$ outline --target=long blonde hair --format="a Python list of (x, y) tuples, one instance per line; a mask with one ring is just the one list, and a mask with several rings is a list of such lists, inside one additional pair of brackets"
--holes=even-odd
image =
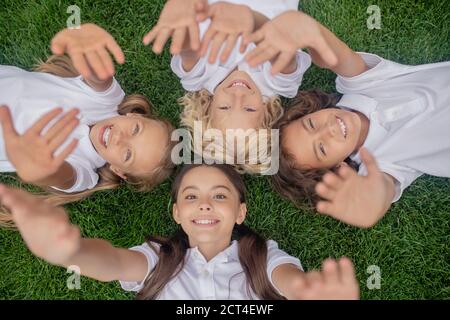
[[(97, 191), (113, 189), (117, 188), (123, 183), (127, 183), (131, 185), (138, 191), (149, 191), (169, 177), (175, 166), (171, 159), (171, 152), (175, 142), (171, 142), (171, 133), (175, 128), (167, 119), (158, 119), (153, 113), (153, 106), (145, 96), (136, 94), (126, 96), (118, 106), (117, 111), (120, 115), (124, 115), (128, 113), (136, 113), (140, 114), (144, 117), (160, 121), (166, 128), (168, 132), (168, 140), (166, 149), (160, 162), (156, 168), (142, 176), (135, 176), (128, 174), (126, 181), (112, 172), (109, 168), (109, 163), (96, 170), (99, 177), (99, 182), (94, 188), (84, 191), (70, 194), (57, 191), (51, 188), (46, 188), (46, 193), (40, 195), (46, 201), (56, 206), (82, 200)], [(69, 57), (65, 56), (52, 56), (45, 62), (40, 62), (34, 69), (34, 71), (47, 73), (62, 77), (75, 77), (79, 76), (78, 72), (75, 70)], [(0, 226), (8, 228), (14, 228), (14, 224), (10, 213), (5, 207), (0, 206)]]
[[(195, 122), (201, 122), (203, 134), (207, 130), (212, 128), (211, 121), (211, 107), (213, 96), (205, 89), (193, 92), (188, 92), (178, 100), (179, 104), (184, 107), (181, 116), (181, 124), (189, 130), (191, 137), (192, 150), (196, 151), (196, 144), (194, 140), (195, 134), (194, 135)], [(268, 129), (267, 138), (268, 144), (265, 149), (268, 155), (272, 152), (270, 143), (271, 139), (271, 129), (274, 125), (283, 115), (283, 110), (281, 100), (277, 95), (269, 98), (265, 105), (265, 110), (263, 120), (260, 126), (256, 131), (260, 129)], [(255, 158), (252, 164), (250, 158), (250, 154), (257, 154), (258, 147), (257, 142), (246, 138), (244, 150), (237, 150), (238, 154), (240, 151), (242, 159), (249, 159), (243, 164), (235, 164), (233, 165), (239, 172), (253, 174), (260, 173), (268, 169), (270, 164), (258, 162)], [(236, 160), (240, 156), (237, 154), (227, 154), (231, 148), (226, 147), (220, 154), (215, 154), (212, 160), (224, 162), (228, 156)], [(202, 151), (207, 147), (218, 149), (224, 149), (222, 145), (214, 145), (215, 141), (210, 142), (202, 138)]]

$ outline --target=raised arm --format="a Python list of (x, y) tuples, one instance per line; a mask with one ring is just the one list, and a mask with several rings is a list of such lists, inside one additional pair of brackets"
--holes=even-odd
[(358, 75), (367, 70), (367, 67), (361, 57), (352, 50), (329, 30), (314, 19), (303, 12), (297, 11), (288, 11), (276, 17), (250, 36), (246, 37), (244, 45), (253, 42), (258, 44), (257, 48), (247, 55), (246, 60), (252, 67), (269, 60), (274, 59), (272, 73), (277, 73), (284, 69), (292, 60), (298, 49), (308, 49), (311, 55), (313, 62), (320, 67), (327, 68), (340, 75), (349, 77)]
[(112, 281), (116, 280), (131, 281), (143, 281), (147, 272), (147, 261), (143, 254), (129, 250), (116, 248), (106, 241), (99, 239), (81, 239), (79, 228), (69, 222), (67, 213), (60, 207), (51, 206), (43, 200), (37, 198), (22, 190), (10, 188), (0, 184), (0, 202), (10, 210), (14, 221), (25, 242), (32, 253), (38, 257), (52, 264), (66, 267), (74, 265), (78, 266), (83, 275), (102, 281)]
[(89, 23), (81, 25), (80, 29), (65, 29), (61, 31), (52, 39), (51, 48), (52, 52), (57, 55), (68, 54), (77, 70), (83, 77), (87, 84), (97, 91), (104, 91), (110, 87), (115, 73), (114, 63), (110, 55), (111, 53), (117, 62), (122, 65), (125, 61), (125, 57), (120, 47), (111, 35), (106, 31), (97, 25)]
[(328, 259), (324, 261), (322, 271), (313, 271), (305, 273), (298, 269), (295, 265), (289, 264), (283, 264), (274, 269), (272, 273), (272, 279), (275, 285), (287, 299), (304, 300), (354, 300), (359, 299), (359, 286), (355, 274), (352, 262), (347, 258), (342, 258), (338, 261)]

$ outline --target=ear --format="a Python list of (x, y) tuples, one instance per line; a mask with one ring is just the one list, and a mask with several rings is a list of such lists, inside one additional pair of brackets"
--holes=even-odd
[(112, 165), (109, 166), (111, 167), (109, 167), (112, 172), (123, 179), (124, 180), (126, 181), (127, 179), (126, 174), (120, 169)]
[(247, 209), (247, 208), (245, 203), (241, 203), (239, 207), (239, 213), (236, 220), (236, 223), (239, 225), (243, 223), (246, 217)]
[(178, 208), (176, 204), (173, 204), (172, 208), (172, 212), (173, 218), (177, 224), (181, 224), (180, 218), (179, 215)]

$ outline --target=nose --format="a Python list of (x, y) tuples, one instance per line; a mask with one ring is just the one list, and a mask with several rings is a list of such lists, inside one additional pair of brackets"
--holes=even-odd
[(242, 106), (244, 101), (245, 94), (242, 92), (236, 91), (233, 93), (233, 97), (234, 107), (238, 108)]
[(210, 203), (202, 203), (199, 208), (200, 210), (200, 211), (204, 212), (208, 212), (211, 211), (212, 208), (211, 207), (209, 204)]
[(332, 136), (333, 137), (337, 135), (339, 130), (337, 120), (335, 116), (331, 114), (327, 120), (326, 126), (323, 128), (326, 132), (328, 134)]
[(112, 141), (114, 145), (119, 145), (123, 140), (124, 135), (120, 129), (118, 129), (112, 132)]

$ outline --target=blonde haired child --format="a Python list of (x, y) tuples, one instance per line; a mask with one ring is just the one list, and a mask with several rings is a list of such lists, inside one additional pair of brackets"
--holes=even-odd
[[(274, 75), (270, 71), (273, 62), (268, 62), (256, 67), (251, 67), (244, 61), (245, 53), (254, 48), (255, 44), (250, 44), (246, 50), (242, 45), (242, 36), (258, 29), (276, 15), (288, 10), (297, 9), (298, 0), (277, 1), (267, 0), (244, 1), (240, 0), (225, 1), (171, 0), (166, 3), (157, 25), (144, 37), (144, 44), (154, 42), (153, 51), (157, 53), (161, 52), (165, 42), (172, 36), (171, 52), (173, 56), (171, 64), (172, 69), (181, 80), (184, 89), (189, 92), (179, 101), (184, 108), (181, 117), (181, 123), (193, 133), (195, 122), (199, 122), (203, 133), (210, 128), (220, 129), (224, 134), (227, 129), (270, 129), (283, 113), (279, 96), (291, 98), (295, 96), (304, 74), (310, 65), (311, 60), (308, 54), (300, 50), (290, 59), (281, 74)], [(257, 166), (243, 166), (244, 170), (252, 172), (259, 170)], [(210, 142), (203, 141), (203, 148)], [(245, 146), (247, 150), (255, 146)], [(194, 148), (198, 145), (193, 141)]]
[(280, 250), (275, 241), (266, 241), (251, 229), (243, 225), (247, 211), (245, 200), (245, 186), (240, 175), (229, 165), (190, 165), (183, 168), (177, 176), (172, 186), (173, 218), (182, 227), (171, 238), (149, 237), (145, 244), (127, 250), (114, 247), (106, 240), (81, 238), (79, 229), (70, 223), (63, 209), (50, 206), (23, 191), (10, 189), (0, 184), (0, 199), (13, 213), (14, 219), (24, 240), (32, 253), (50, 263), (62, 266), (77, 265), (83, 275), (102, 281), (112, 281), (119, 280), (123, 289), (138, 292), (138, 299), (334, 299), (358, 299), (359, 289), (351, 261), (345, 257), (337, 261), (330, 259), (323, 262), (323, 272), (313, 271), (304, 274), (299, 260)]
[[(152, 106), (145, 97), (138, 95), (126, 96), (114, 76), (114, 66), (109, 51), (119, 63), (124, 63), (124, 54), (111, 35), (101, 28), (93, 24), (83, 24), (80, 29), (66, 29), (57, 34), (52, 41), (52, 51), (58, 56), (52, 56), (47, 62), (40, 65), (34, 73), (10, 66), (0, 66), (0, 87), (2, 91), (0, 98), (0, 119), (2, 130), (0, 137), (0, 172), (16, 172), (23, 181), (50, 188), (57, 195), (48, 200), (57, 204), (78, 200), (97, 190), (116, 188), (123, 180), (140, 189), (147, 190), (164, 180), (174, 168), (170, 158), (171, 147), (170, 134), (174, 127), (167, 121), (157, 119), (152, 113)], [(59, 117), (62, 111), (67, 111), (63, 117)], [(71, 57), (63, 56), (65, 52)]]

